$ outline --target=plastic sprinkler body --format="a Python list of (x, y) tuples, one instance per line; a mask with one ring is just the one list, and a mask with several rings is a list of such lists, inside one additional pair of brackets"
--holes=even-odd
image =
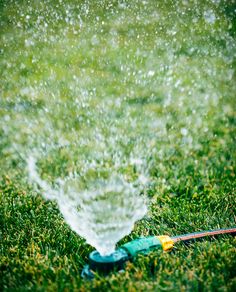
[(159, 249), (165, 251), (171, 250), (176, 242), (186, 242), (193, 241), (201, 239), (207, 237), (216, 237), (225, 234), (236, 235), (236, 227), (231, 227), (233, 228), (220, 229), (205, 231), (198, 232), (180, 235), (175, 236), (171, 237), (165, 235), (157, 236), (152, 236), (139, 238), (125, 244), (118, 249), (113, 253), (107, 256), (101, 256), (97, 251), (93, 251), (89, 256), (89, 265), (85, 266), (82, 272), (82, 277), (89, 279), (93, 279), (95, 272), (105, 275), (112, 271), (116, 271), (123, 270), (127, 261), (133, 259), (136, 255), (141, 253), (146, 254), (153, 250)]
[(136, 255), (141, 253), (146, 254), (153, 250), (160, 249), (166, 251), (172, 249), (175, 242), (168, 236), (162, 235), (164, 236), (152, 236), (140, 238), (134, 240), (123, 245), (113, 253), (107, 256), (102, 256), (96, 251), (91, 252), (89, 255), (89, 264), (85, 266), (82, 272), (82, 277), (86, 278), (91, 279), (93, 278), (95, 273), (97, 273), (105, 275), (112, 271), (119, 271), (124, 269), (126, 262), (133, 259)]

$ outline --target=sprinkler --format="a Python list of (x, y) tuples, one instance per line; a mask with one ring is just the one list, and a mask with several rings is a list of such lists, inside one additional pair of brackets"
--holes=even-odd
[(183, 242), (187, 242), (200, 239), (208, 236), (215, 237), (219, 235), (226, 234), (236, 235), (236, 227), (231, 228), (213, 230), (180, 235), (171, 237), (166, 235), (156, 236), (142, 237), (129, 242), (123, 245), (111, 254), (106, 256), (102, 256), (96, 251), (91, 252), (89, 255), (89, 263), (83, 269), (82, 273), (82, 277), (88, 279), (93, 279), (95, 274), (98, 273), (102, 275), (106, 275), (112, 271), (120, 271), (124, 269), (127, 261), (131, 261), (136, 255), (140, 254), (148, 254), (150, 251), (155, 250), (169, 251), (173, 248), (175, 243), (180, 241)]

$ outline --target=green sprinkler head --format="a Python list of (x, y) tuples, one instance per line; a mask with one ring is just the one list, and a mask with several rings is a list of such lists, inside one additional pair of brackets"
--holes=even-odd
[(100, 274), (105, 275), (112, 271), (120, 271), (124, 269), (127, 261), (132, 260), (136, 255), (141, 253), (145, 254), (150, 252), (152, 250), (156, 249), (167, 250), (173, 248), (173, 242), (169, 236), (158, 236), (160, 237), (153, 236), (148, 237), (139, 238), (125, 244), (111, 254), (107, 256), (102, 256), (96, 251), (91, 252), (89, 255), (89, 264), (85, 266), (82, 272), (82, 277), (89, 279), (92, 279), (96, 272)]

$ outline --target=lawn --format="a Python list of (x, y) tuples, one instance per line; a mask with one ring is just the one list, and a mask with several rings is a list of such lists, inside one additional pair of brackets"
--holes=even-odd
[[(90, 186), (97, 176), (107, 179), (112, 172), (121, 173), (130, 183), (136, 178), (137, 170), (129, 162), (131, 156), (143, 160), (148, 174), (148, 182), (137, 196), (145, 196), (149, 212), (136, 224), (131, 234), (118, 242), (117, 246), (140, 236), (157, 235), (175, 235), (203, 230), (232, 227), (236, 225), (236, 182), (235, 175), (236, 147), (236, 81), (235, 76), (236, 38), (236, 6), (234, 0), (196, 1), (105, 1), (48, 1), (12, 1), (0, 0), (0, 202), (0, 291), (7, 291), (186, 291), (236, 291), (236, 239), (230, 236), (196, 242), (189, 245), (177, 244), (171, 253), (153, 252), (146, 256), (140, 255), (132, 263), (128, 263), (124, 273), (113, 273), (106, 277), (97, 275), (93, 281), (87, 281), (81, 278), (81, 272), (93, 247), (87, 244), (85, 239), (75, 233), (64, 220), (55, 201), (46, 200), (47, 195), (30, 181), (27, 166), (27, 158), (33, 154), (37, 158), (41, 177), (55, 187), (58, 178), (65, 179), (70, 173), (79, 172), (83, 174), (84, 181), (78, 187), (82, 191)], [(87, 164), (96, 166), (91, 171), (87, 172)]]

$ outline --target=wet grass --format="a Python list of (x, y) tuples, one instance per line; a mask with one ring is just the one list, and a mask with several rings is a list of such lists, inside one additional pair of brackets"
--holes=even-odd
[[(105, 136), (109, 134), (109, 126), (115, 124), (120, 138), (123, 133), (131, 135), (130, 144), (138, 136), (144, 135), (155, 150), (151, 156), (150, 182), (146, 192), (149, 202), (149, 212), (146, 217), (137, 223), (132, 233), (121, 241), (118, 245), (142, 235), (166, 234), (171, 235), (204, 230), (236, 226), (236, 191), (235, 168), (236, 154), (235, 49), (235, 32), (234, 1), (200, 1), (197, 5), (192, 1), (144, 1), (139, 3), (112, 1), (97, 1), (90, 4), (67, 1), (36, 1), (29, 4), (25, 1), (0, 1), (1, 42), (0, 55), (1, 89), (0, 108), (0, 289), (8, 291), (56, 291), (155, 291), (159, 290), (178, 291), (236, 291), (236, 274), (235, 239), (229, 236), (198, 242), (188, 245), (178, 244), (171, 253), (152, 252), (149, 256), (140, 256), (121, 273), (115, 273), (106, 277), (98, 276), (91, 282), (83, 280), (80, 275), (92, 247), (72, 231), (64, 221), (54, 202), (45, 201), (40, 193), (36, 193), (28, 183), (25, 158), (33, 148), (43, 151), (45, 144), (59, 144), (59, 138), (73, 142), (71, 148), (59, 149), (47, 173), (44, 165), (45, 178), (67, 173), (80, 165), (79, 157), (94, 147), (91, 139), (88, 149), (78, 149), (73, 145), (79, 137), (85, 138), (93, 132), (94, 127), (102, 128)], [(137, 121), (135, 131), (129, 124), (130, 119)], [(131, 146), (124, 144), (122, 148), (129, 154)], [(128, 176), (130, 169), (124, 169)]]

